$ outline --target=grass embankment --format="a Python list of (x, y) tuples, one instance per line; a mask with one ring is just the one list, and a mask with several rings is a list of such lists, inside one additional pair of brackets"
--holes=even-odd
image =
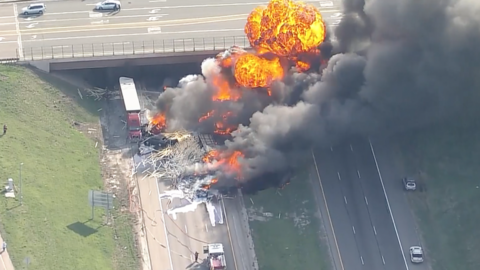
[(480, 216), (480, 129), (474, 122), (471, 127), (464, 128), (445, 126), (430, 128), (404, 135), (397, 150), (401, 155), (405, 172), (417, 172), (416, 176), (426, 189), (424, 192), (411, 193), (409, 197), (426, 243), (428, 252), (428, 256), (436, 270), (480, 270), (480, 232), (479, 228)]
[[(9, 252), (16, 269), (26, 269), (29, 261), (28, 269), (113, 269), (115, 265), (128, 263), (118, 262), (116, 253), (122, 251), (117, 247), (126, 245), (132, 239), (124, 239), (125, 243), (115, 242), (112, 227), (102, 225), (101, 209), (96, 210), (96, 218), (90, 222), (91, 212), (87, 199), (88, 189), (103, 190), (103, 184), (99, 162), (99, 148), (95, 148), (95, 141), (86, 136), (89, 127), (98, 128), (98, 104), (79, 98), (76, 88), (58, 81), (46, 75), (38, 75), (30, 70), (22, 67), (0, 65), (0, 124), (7, 123), (9, 132), (0, 138), (0, 177), (2, 185), (9, 178), (13, 178), (19, 188), (19, 169), (22, 162), (23, 205), (20, 205), (18, 193), (16, 199), (0, 197), (1, 234), (8, 243)], [(128, 231), (117, 231), (121, 240), (124, 235), (130, 235)], [(120, 226), (121, 230), (131, 230), (131, 227)]]
[(316, 206), (308, 176), (304, 174), (298, 176), (282, 190), (268, 189), (252, 196), (244, 195), (245, 203), (250, 220), (250, 228), (252, 232), (255, 248), (260, 270), (301, 269), (309, 269), (324, 270), (329, 269), (328, 252), (325, 243), (321, 242), (320, 222), (318, 218)]

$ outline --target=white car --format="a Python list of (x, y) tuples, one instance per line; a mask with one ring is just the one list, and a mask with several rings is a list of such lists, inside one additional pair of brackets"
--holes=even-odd
[(117, 10), (121, 9), (121, 5), (120, 1), (114, 0), (105, 0), (105, 1), (97, 3), (95, 7), (95, 10)]
[(412, 263), (422, 263), (424, 260), (423, 255), (423, 251), (421, 247), (419, 246), (414, 246), (410, 247), (410, 258)]
[(42, 3), (37, 3), (33, 4), (30, 4), (29, 6), (22, 8), (22, 14), (27, 16), (28, 15), (40, 15), (44, 13), (46, 9), (46, 5)]

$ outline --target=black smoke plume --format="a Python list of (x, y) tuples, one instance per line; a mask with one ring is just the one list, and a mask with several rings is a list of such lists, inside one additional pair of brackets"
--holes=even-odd
[[(335, 54), (321, 74), (295, 75), (304, 77), (301, 96), (302, 100), (294, 105), (271, 105), (251, 117), (249, 125), (242, 126), (233, 133), (233, 139), (225, 144), (230, 149), (241, 149), (247, 155), (242, 162), (246, 177), (259, 181), (263, 175), (283, 171), (300, 164), (309, 153), (309, 149), (316, 146), (329, 146), (350, 135), (367, 135), (397, 132), (420, 125), (455, 117), (462, 117), (478, 113), (480, 86), (480, 51), (478, 47), (480, 40), (480, 21), (478, 17), (480, 1), (468, 0), (424, 0), (371, 0), (366, 3), (362, 0), (344, 0), (345, 15), (335, 32), (336, 40)], [(294, 88), (283, 92), (298, 93)]]
[[(335, 31), (331, 58), (326, 67), (317, 73), (287, 75), (284, 81), (272, 85), (273, 96), (271, 104), (265, 107), (265, 101), (254, 105), (242, 101), (241, 106), (250, 106), (244, 115), (252, 116), (248, 119), (243, 118), (237, 121), (240, 125), (226, 144), (228, 151), (240, 150), (246, 156), (241, 161), (244, 179), (250, 188), (256, 185), (260, 188), (265, 187), (265, 181), (277, 185), (286, 180), (279, 176), (301, 164), (309, 154), (312, 147), (331, 146), (349, 135), (367, 135), (392, 133), (441, 120), (477, 115), (480, 101), (480, 19), (480, 0), (344, 0), (345, 15)], [(212, 108), (207, 97), (195, 97), (195, 93), (212, 91), (206, 85), (195, 87), (187, 102), (187, 94), (178, 94), (171, 99), (178, 99), (180, 105), (169, 108), (175, 123), (188, 128), (191, 120)]]

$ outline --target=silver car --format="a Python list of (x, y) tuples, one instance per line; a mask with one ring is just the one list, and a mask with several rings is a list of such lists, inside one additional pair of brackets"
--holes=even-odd
[(42, 3), (36, 3), (34, 4), (30, 4), (29, 6), (22, 8), (22, 13), (20, 13), (27, 16), (30, 15), (39, 15), (43, 14), (46, 10), (46, 5)]
[(413, 246), (411, 247), (410, 248), (410, 258), (412, 263), (421, 263), (424, 261), (423, 254), (423, 249), (419, 246)]
[(117, 10), (121, 9), (121, 5), (120, 1), (114, 0), (105, 0), (105, 1), (97, 3), (95, 7), (95, 10)]

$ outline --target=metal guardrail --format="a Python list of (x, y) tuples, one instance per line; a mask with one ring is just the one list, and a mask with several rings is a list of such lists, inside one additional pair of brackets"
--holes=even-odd
[(246, 36), (234, 36), (230, 37), (197, 38), (181, 39), (173, 39), (142, 41), (119, 42), (84, 44), (63, 45), (44, 47), (39, 47), (23, 48), (22, 55), (18, 54), (22, 60), (42, 60), (74, 58), (113, 56), (130, 55), (155, 54), (182, 52), (189, 52), (213, 50), (225, 50), (235, 45), (244, 48), (249, 48), (250, 44)]

